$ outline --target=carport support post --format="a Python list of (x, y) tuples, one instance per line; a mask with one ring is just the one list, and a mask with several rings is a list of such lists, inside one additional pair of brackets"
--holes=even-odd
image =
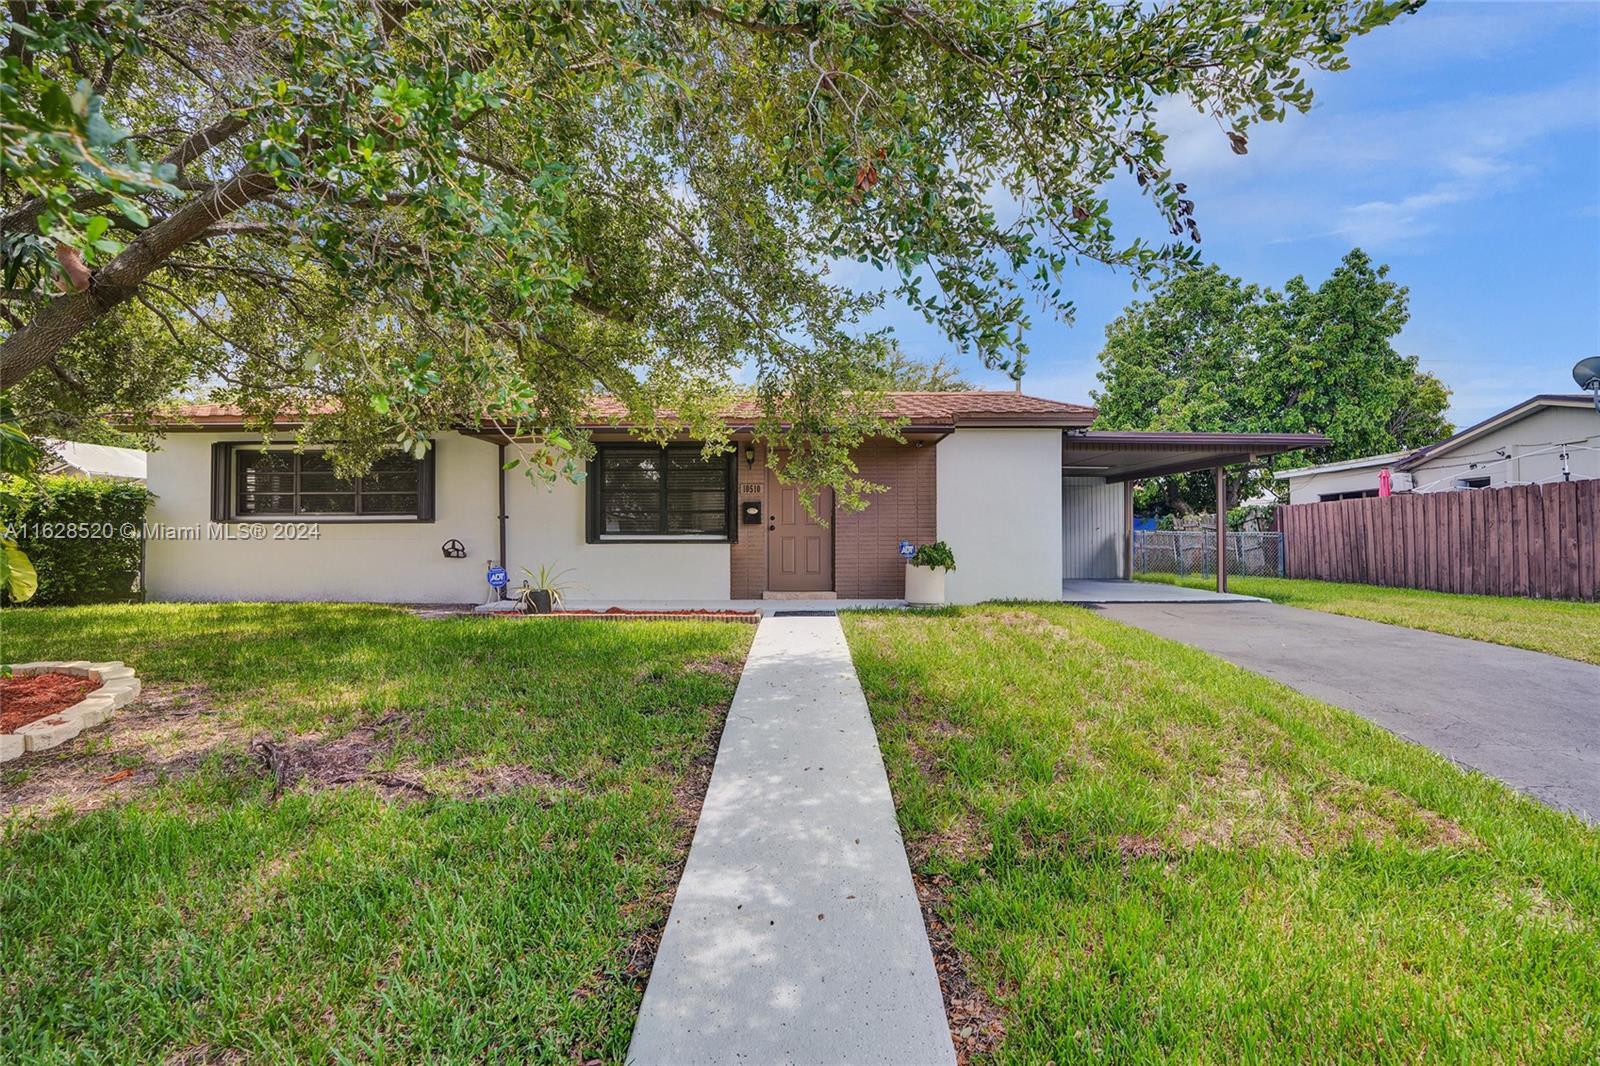
[(1134, 569), (1134, 483), (1131, 479), (1123, 482), (1123, 545), (1122, 576), (1124, 580), (1132, 580)]
[(1217, 571), (1217, 592), (1227, 593), (1227, 521), (1226, 488), (1224, 467), (1219, 465), (1214, 468), (1216, 501)]

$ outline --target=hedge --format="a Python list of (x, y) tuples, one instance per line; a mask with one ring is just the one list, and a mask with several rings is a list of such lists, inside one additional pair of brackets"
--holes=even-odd
[(143, 516), (153, 496), (142, 484), (109, 479), (45, 476), (36, 483), (13, 478), (0, 495), (0, 520), (31, 560), (39, 576), (38, 590), (29, 605), (58, 605), (114, 602), (139, 598)]

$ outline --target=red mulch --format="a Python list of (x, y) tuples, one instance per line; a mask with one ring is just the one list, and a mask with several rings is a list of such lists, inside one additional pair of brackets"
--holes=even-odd
[(99, 684), (94, 680), (57, 673), (47, 673), (37, 675), (0, 678), (0, 733), (11, 733), (23, 726), (67, 709), (81, 700)]

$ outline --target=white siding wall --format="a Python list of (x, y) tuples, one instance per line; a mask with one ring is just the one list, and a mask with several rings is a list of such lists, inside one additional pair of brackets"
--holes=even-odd
[(1062, 507), (1059, 493), (1062, 443), (1060, 429), (1002, 429), (962, 428), (939, 442), (937, 456), (937, 534), (952, 547), (958, 567), (948, 577), (947, 596), (952, 603), (973, 603), (991, 599), (1017, 598), (1059, 600), (1062, 591)]
[(1313, 503), (1318, 502), (1322, 494), (1340, 493), (1353, 491), (1378, 490), (1379, 472), (1384, 467), (1374, 466), (1365, 468), (1306, 475), (1282, 480), (1290, 487), (1290, 504)]
[(1120, 577), (1124, 534), (1124, 490), (1121, 484), (1108, 484), (1101, 478), (1069, 478), (1062, 478), (1063, 576), (1067, 579), (1114, 579)]
[[(1459, 479), (1489, 477), (1491, 487), (1534, 482), (1552, 482), (1562, 478), (1561, 460), (1555, 446), (1565, 443), (1572, 444), (1567, 465), (1574, 479), (1600, 478), (1600, 416), (1590, 407), (1547, 407), (1449, 452), (1406, 473), (1395, 473), (1395, 491), (1439, 492), (1456, 490)], [(1286, 479), (1292, 504), (1317, 502), (1323, 494), (1378, 488), (1380, 465), (1356, 470), (1337, 471)]]
[[(1600, 479), (1600, 450), (1578, 450), (1600, 448), (1600, 415), (1591, 407), (1546, 407), (1503, 428), (1481, 436), (1431, 462), (1425, 462), (1414, 470), (1415, 483), (1421, 491), (1448, 491), (1454, 489), (1458, 478), (1490, 477), (1491, 487), (1532, 482), (1550, 482), (1562, 479), (1561, 461), (1555, 445), (1583, 441), (1587, 442), (1570, 450), (1568, 463), (1573, 479)], [(1510, 458), (1503, 460), (1498, 450), (1504, 448)]]
[[(493, 444), (452, 433), (437, 442), (435, 523), (320, 523), (318, 540), (271, 540), (272, 524), (229, 525), (229, 532), (264, 530), (269, 540), (151, 540), (147, 546), (146, 577), (152, 598), (164, 600), (335, 600), (393, 602), (479, 602), (485, 597), (484, 569), (498, 554), (498, 458)], [(725, 599), (730, 593), (728, 544), (585, 544), (583, 488), (565, 483), (547, 488), (514, 471), (507, 474), (509, 567), (513, 585), (520, 581), (520, 566), (572, 568), (573, 599)], [(221, 440), (251, 440), (249, 434), (172, 433), (149, 458), (148, 486), (158, 497), (147, 520), (153, 525), (208, 530), (210, 513), (210, 444)], [(462, 540), (468, 554), (466, 559), (445, 559), (439, 547), (450, 538)]]

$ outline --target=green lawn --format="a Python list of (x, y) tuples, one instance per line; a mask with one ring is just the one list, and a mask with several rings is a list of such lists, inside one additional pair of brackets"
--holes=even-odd
[(1600, 1058), (1600, 831), (1454, 766), (1351, 715), (1199, 652), (1069, 605), (993, 605), (924, 615), (856, 614), (844, 621), (883, 749), (914, 868), (935, 894), (967, 974), (1002, 1012), (1006, 1030), (992, 1057), (1010, 1063), (1313, 1061), (1593, 1062)]
[[(1600, 604), (1461, 594), (1302, 579), (1229, 577), (1229, 591), (1269, 599), (1279, 603), (1544, 652), (1600, 665)], [(1140, 580), (1214, 589), (1215, 577), (1139, 574)]]
[[(61, 749), (0, 767), (0, 987), (0, 1061), (257, 1061), (622, 1060), (642, 992), (638, 956), (663, 918), (752, 627), (726, 624), (421, 619), (396, 608), (313, 605), (145, 606), (5, 611), (0, 620), (5, 660), (121, 658), (140, 671), (148, 698)], [(274, 801), (270, 776), (245, 747), (270, 734), (311, 771)]]

